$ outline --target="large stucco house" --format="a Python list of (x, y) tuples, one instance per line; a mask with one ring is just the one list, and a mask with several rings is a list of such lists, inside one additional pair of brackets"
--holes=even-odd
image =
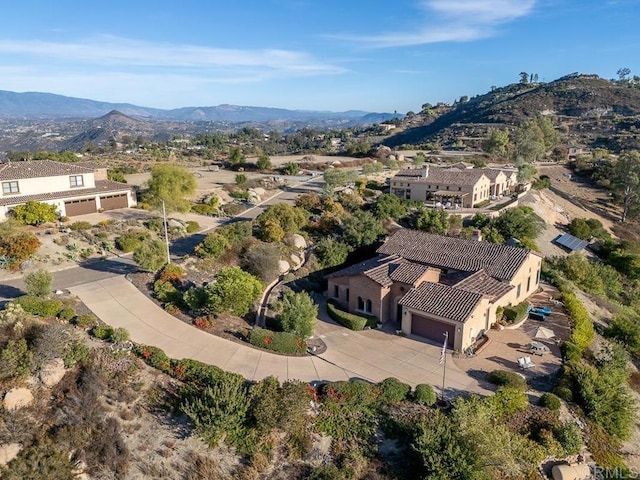
[(400, 170), (391, 180), (391, 192), (400, 198), (435, 204), (439, 203), (453, 207), (470, 208), (482, 202), (489, 200), (491, 196), (499, 196), (509, 191), (513, 192), (516, 184), (516, 179), (513, 173), (497, 169), (449, 168), (431, 167), (427, 165), (419, 168)]
[(445, 331), (449, 333), (449, 347), (460, 351), (472, 345), (479, 336), (496, 322), (496, 309), (500, 306), (517, 305), (536, 291), (539, 285), (542, 258), (534, 252), (521, 248), (437, 235), (406, 229), (399, 229), (377, 251), (379, 256), (328, 275), (328, 297), (350, 312), (375, 315), (382, 323), (390, 322), (405, 333), (441, 342)]
[(2, 187), (0, 198), (0, 220), (6, 219), (9, 211), (16, 206), (32, 200), (55, 205), (60, 216), (73, 216), (118, 208), (133, 207), (136, 203), (135, 191), (129, 185), (108, 180), (106, 168), (95, 168), (89, 165), (64, 163), (47, 160), (0, 163), (0, 183)]

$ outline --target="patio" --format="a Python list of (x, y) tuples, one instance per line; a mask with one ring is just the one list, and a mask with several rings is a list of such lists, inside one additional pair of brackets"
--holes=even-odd
[[(486, 375), (493, 370), (499, 369), (513, 371), (524, 375), (532, 389), (545, 391), (550, 389), (553, 376), (561, 367), (562, 359), (559, 343), (568, 339), (570, 332), (569, 320), (561, 304), (556, 304), (555, 298), (558, 294), (556, 289), (548, 285), (542, 285), (543, 291), (530, 296), (529, 301), (532, 306), (552, 308), (552, 313), (543, 321), (527, 318), (516, 327), (487, 331), (488, 343), (481, 348), (479, 352), (470, 357), (463, 356), (452, 359), (457, 366), (482, 383), (486, 382)], [(518, 358), (530, 357), (534, 365), (523, 369), (519, 364)], [(526, 347), (533, 342), (541, 344), (544, 348), (539, 348), (537, 353)]]

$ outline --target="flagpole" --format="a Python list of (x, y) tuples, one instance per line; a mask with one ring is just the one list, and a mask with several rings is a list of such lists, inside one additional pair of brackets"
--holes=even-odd
[(448, 332), (444, 333), (445, 338), (442, 353), (443, 351), (443, 358), (444, 356), (443, 365), (443, 377), (442, 382), (441, 401), (444, 402), (445, 400), (445, 390), (446, 368), (446, 349), (448, 342)]

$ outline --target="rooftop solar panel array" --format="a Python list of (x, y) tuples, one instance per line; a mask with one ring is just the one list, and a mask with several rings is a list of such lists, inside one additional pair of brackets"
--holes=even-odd
[(568, 233), (563, 235), (556, 239), (556, 243), (572, 251), (579, 251), (585, 248), (589, 243), (589, 242), (578, 238)]

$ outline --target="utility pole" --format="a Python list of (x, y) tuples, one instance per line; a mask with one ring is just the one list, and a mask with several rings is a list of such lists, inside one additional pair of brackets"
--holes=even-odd
[(172, 263), (171, 262), (169, 245), (168, 228), (168, 224), (166, 214), (165, 203), (163, 199), (160, 199), (162, 204), (163, 219), (164, 229), (166, 247), (167, 263), (168, 264)]
[(447, 330), (444, 334), (445, 339), (443, 344), (441, 356), (441, 363), (443, 363), (443, 374), (442, 381), (441, 400), (444, 404), (445, 400), (445, 390), (446, 368), (446, 351), (448, 344), (448, 333)]

